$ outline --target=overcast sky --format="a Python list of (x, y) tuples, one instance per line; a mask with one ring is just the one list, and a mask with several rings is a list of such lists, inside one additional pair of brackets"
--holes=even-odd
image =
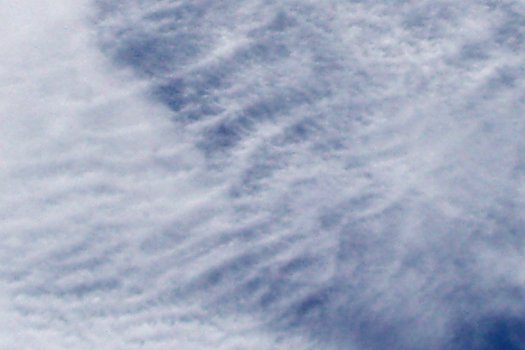
[(521, 0), (323, 0), (0, 0), (0, 349), (63, 350), (165, 350), (314, 350), (525, 349), (525, 3)]

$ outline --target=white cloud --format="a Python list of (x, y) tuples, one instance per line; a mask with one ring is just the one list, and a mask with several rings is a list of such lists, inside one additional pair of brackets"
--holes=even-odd
[[(523, 290), (521, 234), (524, 226), (523, 177), (523, 78), (524, 8), (519, 2), (463, 1), (329, 2), (297, 1), (84, 1), (80, 2), (24, 0), (1, 7), (0, 176), (2, 244), (0, 254), (1, 347), (41, 349), (278, 349), (417, 348), (459, 348), (468, 341), (457, 335), (480, 320), (517, 317), (524, 304), (517, 295)], [(482, 328), (477, 336), (480, 343), (489, 341)]]

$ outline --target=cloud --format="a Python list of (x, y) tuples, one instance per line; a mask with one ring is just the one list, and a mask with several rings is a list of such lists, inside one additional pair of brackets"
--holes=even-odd
[(290, 349), (384, 349), (520, 347), (515, 341), (523, 328), (523, 248), (524, 208), (524, 132), (523, 6), (517, 1), (400, 1), (393, 4), (375, 1), (285, 1), (84, 1), (80, 2), (23, 0), (2, 9), (0, 163), (2, 248), (0, 269), (2, 324), (0, 347), (43, 349)]

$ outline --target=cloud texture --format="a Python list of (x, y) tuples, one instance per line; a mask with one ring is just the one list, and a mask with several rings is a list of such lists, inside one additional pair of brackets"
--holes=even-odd
[(133, 0), (111, 1), (21, 0), (0, 5), (0, 119), (0, 232), (0, 349), (356, 349), (522, 349), (525, 342), (524, 294), (525, 164), (525, 5), (520, 1), (281, 1)]

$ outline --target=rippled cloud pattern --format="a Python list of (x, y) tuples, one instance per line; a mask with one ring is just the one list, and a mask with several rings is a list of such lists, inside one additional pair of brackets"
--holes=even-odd
[(525, 349), (525, 3), (520, 0), (395, 0), (285, 0), (22, 0), (0, 2), (0, 236), (0, 349), (46, 349), (314, 350)]

